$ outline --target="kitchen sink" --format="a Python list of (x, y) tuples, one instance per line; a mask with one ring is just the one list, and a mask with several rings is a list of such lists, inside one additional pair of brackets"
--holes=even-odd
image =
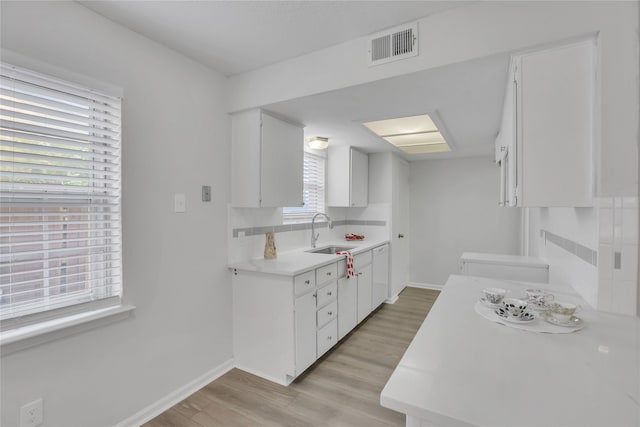
[(354, 247), (331, 246), (330, 246), (326, 247), (313, 249), (306, 251), (307, 252), (311, 253), (330, 254), (335, 254), (338, 252), (350, 250), (354, 248)]

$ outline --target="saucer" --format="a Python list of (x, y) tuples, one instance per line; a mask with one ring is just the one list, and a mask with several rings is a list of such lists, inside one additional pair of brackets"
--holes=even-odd
[(537, 319), (537, 315), (532, 312), (526, 312), (522, 313), (522, 315), (517, 318), (509, 315), (506, 310), (502, 308), (499, 308), (494, 311), (499, 317), (507, 321), (514, 323), (528, 323), (533, 321)]
[(580, 328), (584, 327), (584, 321), (578, 317), (573, 316), (566, 322), (562, 322), (552, 317), (552, 316), (549, 312), (544, 316), (546, 321), (550, 323), (558, 326), (571, 327), (580, 329)]
[(501, 303), (497, 304), (494, 304), (488, 301), (485, 297), (481, 297), (480, 300), (481, 303), (486, 306), (486, 307), (495, 309), (501, 307), (502, 307), (502, 305)]

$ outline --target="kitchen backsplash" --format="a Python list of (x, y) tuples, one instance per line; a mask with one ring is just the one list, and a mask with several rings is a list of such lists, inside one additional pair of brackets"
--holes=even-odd
[[(235, 239), (244, 232), (244, 236), (258, 235), (262, 235), (267, 232), (279, 233), (304, 230), (311, 230), (311, 222), (306, 222), (304, 223), (298, 223), (268, 226), (252, 227), (234, 228), (232, 232)], [(386, 220), (338, 220), (333, 222), (334, 227), (347, 225), (368, 226), (377, 226), (386, 227)], [(327, 228), (327, 222), (319, 222), (315, 225), (316, 229)]]
[(598, 277), (598, 308), (603, 310), (626, 314), (636, 315), (639, 303), (638, 286), (638, 197), (616, 197), (614, 198), (600, 198), (599, 203), (599, 224), (598, 253), (599, 260)]
[(531, 226), (536, 233), (532, 236), (532, 255), (546, 259), (550, 265), (550, 283), (560, 282), (572, 285), (588, 302), (599, 310), (630, 315), (638, 315), (640, 300), (638, 289), (638, 197), (602, 197), (597, 199), (594, 208), (542, 208), (532, 209), (532, 219)]
[[(261, 258), (263, 254), (265, 241), (265, 232), (275, 232), (275, 244), (278, 252), (310, 248), (311, 230), (311, 222), (288, 224), (282, 224), (282, 208), (236, 208), (229, 206), (228, 211), (229, 224), (228, 229), (228, 262), (245, 260), (253, 258)], [(377, 203), (364, 208), (327, 208), (327, 214), (333, 219), (334, 229), (329, 229), (324, 219), (315, 223), (316, 233), (321, 233), (316, 246), (321, 246), (332, 241), (343, 240), (346, 233), (364, 234), (367, 239), (388, 239), (390, 235), (390, 205), (386, 203)]]

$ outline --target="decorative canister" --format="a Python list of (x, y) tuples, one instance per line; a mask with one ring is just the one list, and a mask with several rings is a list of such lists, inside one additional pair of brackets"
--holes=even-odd
[(266, 238), (264, 253), (264, 259), (273, 259), (277, 258), (277, 257), (274, 234), (273, 232), (268, 232), (265, 234)]

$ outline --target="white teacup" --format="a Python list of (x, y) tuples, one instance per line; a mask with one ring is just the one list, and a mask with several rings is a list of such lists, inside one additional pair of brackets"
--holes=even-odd
[(528, 302), (524, 300), (516, 298), (504, 298), (502, 303), (503, 303), (504, 308), (510, 316), (516, 318), (520, 318), (527, 308)]
[(505, 289), (497, 288), (488, 288), (483, 290), (484, 296), (487, 302), (494, 304), (500, 304), (505, 296), (507, 292)]
[(541, 289), (527, 289), (525, 291), (530, 302), (539, 306), (543, 306), (548, 303), (554, 299), (553, 295)]
[(567, 302), (553, 302), (549, 308), (549, 312), (554, 319), (560, 322), (564, 323), (568, 323), (573, 315), (577, 311), (579, 307), (575, 304)]

